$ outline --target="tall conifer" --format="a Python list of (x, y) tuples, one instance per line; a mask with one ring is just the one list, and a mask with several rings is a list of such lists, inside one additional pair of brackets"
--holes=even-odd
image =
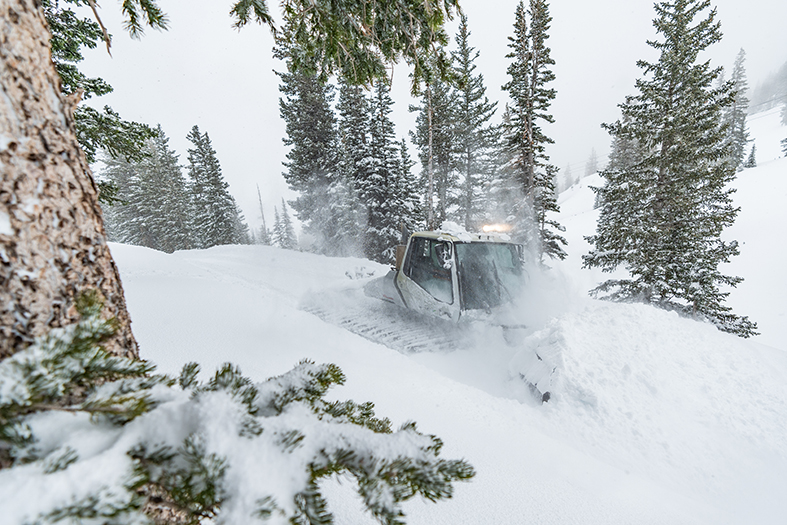
[(148, 247), (170, 253), (176, 250), (193, 248), (191, 229), (191, 208), (185, 179), (180, 168), (177, 155), (170, 149), (163, 129), (159, 126), (154, 137), (147, 140), (141, 151), (141, 160), (130, 161), (123, 157), (105, 159), (106, 169), (103, 174), (119, 187), (118, 197), (119, 203), (106, 209), (105, 217), (111, 240)]
[(730, 84), (712, 87), (721, 70), (696, 59), (699, 53), (722, 38), (715, 8), (695, 22), (695, 18), (711, 5), (709, 0), (672, 0), (657, 3), (654, 25), (664, 40), (647, 42), (661, 54), (657, 62), (638, 61), (646, 76), (636, 81), (638, 93), (621, 104), (622, 120), (605, 126), (614, 137), (637, 142), (641, 158), (632, 165), (609, 168), (601, 173), (607, 182), (599, 190), (601, 209), (596, 234), (587, 238), (595, 248), (584, 258), (584, 265), (610, 272), (621, 266), (628, 270), (630, 278), (608, 280), (591, 292), (613, 300), (639, 300), (713, 322), (721, 329), (746, 337), (755, 334), (756, 325), (746, 318), (735, 315), (723, 303), (729, 293), (720, 291), (719, 286), (736, 286), (743, 279), (722, 274), (717, 267), (738, 253), (738, 242), (721, 240), (722, 229), (732, 224), (738, 211), (732, 204), (729, 184), (735, 177), (735, 169), (729, 162), (730, 145), (721, 122), (722, 111), (733, 104), (735, 94)]
[(390, 214), (389, 225), (397, 230), (398, 239), (395, 240), (392, 232), (391, 239), (392, 243), (383, 252), (383, 260), (390, 262), (395, 261), (395, 245), (407, 241), (403, 233), (410, 232), (423, 228), (424, 224), (420, 200), (421, 198), (417, 177), (412, 171), (415, 162), (411, 159), (406, 141), (403, 137), (398, 144), (396, 171), (392, 185), (392, 204), (390, 208)]
[(488, 182), (491, 169), (491, 149), (496, 143), (498, 130), (488, 123), (496, 111), (497, 102), (490, 102), (487, 97), (482, 74), (475, 74), (476, 67), (475, 62), (481, 54), (469, 44), (470, 33), (466, 16), (462, 14), (458, 32), (456, 36), (457, 48), (452, 54), (458, 85), (453, 94), (454, 104), (454, 125), (453, 138), (456, 167), (461, 177), (458, 202), (460, 219), (468, 230), (477, 229), (482, 221), (487, 208), (485, 186)]
[(284, 97), (280, 99), (280, 114), (285, 122), (287, 135), (282, 141), (291, 148), (286, 157), (284, 177), (290, 188), (299, 194), (291, 203), (296, 215), (303, 224), (304, 230), (314, 237), (316, 250), (321, 253), (334, 254), (334, 248), (338, 242), (339, 221), (335, 213), (335, 198), (342, 194), (332, 191), (335, 186), (343, 182), (339, 173), (339, 142), (336, 127), (336, 119), (331, 106), (334, 94), (332, 86), (320, 81), (316, 74), (305, 71), (278, 73), (281, 79), (280, 90)]
[(746, 122), (749, 102), (747, 95), (748, 85), (745, 67), (745, 51), (741, 49), (734, 63), (731, 79), (735, 93), (732, 104), (723, 111), (723, 123), (728, 126), (727, 132), (730, 145), (730, 157), (733, 165), (740, 170), (744, 162), (746, 148), (750, 140)]
[(500, 128), (501, 132), (493, 158), (493, 169), (490, 175), (491, 181), (488, 185), (488, 210), (489, 221), (493, 223), (501, 223), (514, 224), (516, 219), (515, 213), (523, 204), (522, 191), (522, 183), (513, 175), (516, 165), (513, 161), (514, 152), (508, 146), (508, 139), (502, 132), (512, 127), (512, 113), (510, 104), (506, 104), (502, 115)]
[(410, 106), (410, 111), (417, 111), (416, 128), (411, 134), (411, 139), (418, 149), (418, 154), (422, 169), (420, 186), (424, 189), (423, 208), (428, 229), (436, 229), (446, 220), (454, 218), (458, 191), (458, 178), (456, 173), (454, 106), (455, 101), (452, 96), (450, 86), (447, 82), (435, 77), (431, 79), (422, 94), (420, 106)]
[(574, 185), (576, 181), (573, 175), (570, 164), (564, 170), (564, 182), (562, 187), (564, 190), (569, 188)]
[(274, 205), (274, 223), (272, 231), (272, 245), (279, 247), (281, 247), (281, 239), (283, 238), (282, 227), (281, 219), (277, 209)]
[(598, 172), (599, 168), (598, 163), (598, 159), (597, 154), (595, 148), (592, 148), (590, 154), (586, 163), (585, 168), (584, 176), (587, 177), (592, 175)]
[(238, 209), (233, 197), (229, 194), (229, 186), (223, 177), (220, 165), (208, 133), (201, 133), (196, 124), (190, 131), (187, 137), (194, 147), (188, 150), (190, 191), (193, 209), (192, 216), (192, 229), (197, 247), (202, 248), (228, 244), (238, 244), (247, 242), (239, 232), (238, 225), (242, 220), (238, 215)]
[(362, 86), (352, 85), (340, 77), (339, 82), (339, 100), (337, 104), (340, 147), (339, 170), (340, 178), (333, 190), (336, 195), (334, 199), (334, 212), (339, 222), (339, 229), (337, 235), (342, 241), (336, 245), (340, 250), (337, 255), (362, 256), (367, 217), (366, 208), (359, 195), (359, 190), (368, 177), (371, 166), (369, 135), (371, 125), (369, 100)]
[(390, 87), (387, 80), (379, 80), (375, 82), (371, 106), (371, 116), (369, 140), (369, 164), (365, 179), (360, 181), (358, 189), (360, 200), (365, 205), (367, 221), (364, 242), (364, 252), (368, 258), (381, 262), (392, 262), (390, 255), (390, 248), (399, 242), (399, 227), (397, 223), (401, 205), (398, 180), (400, 171), (398, 145), (395, 137), (394, 126), (390, 118), (393, 102), (390, 96)]
[(746, 161), (743, 166), (745, 168), (752, 168), (757, 167), (756, 154), (756, 144), (753, 144), (748, 157)]
[(259, 185), (257, 185), (258, 197), (259, 204), (260, 208), (260, 215), (262, 223), (258, 233), (255, 237), (257, 243), (263, 245), (268, 246), (272, 244), (270, 231), (268, 229), (266, 224)]
[(297, 239), (292, 221), (289, 214), (285, 200), (282, 197), (282, 211), (280, 215), (275, 209), (275, 216), (274, 231), (273, 235), (275, 244), (284, 249), (296, 249), (298, 245)]
[[(508, 161), (504, 168), (504, 175), (514, 180), (519, 190), (509, 214), (515, 218), (516, 234), (541, 261), (544, 255), (554, 258), (565, 258), (566, 254), (562, 247), (567, 242), (558, 232), (564, 231), (563, 227), (548, 214), (558, 212), (554, 179), (558, 169), (549, 164), (549, 157), (546, 153), (546, 145), (554, 142), (543, 132), (542, 123), (554, 123), (554, 118), (547, 112), (557, 92), (547, 86), (556, 78), (550, 68), (554, 63), (547, 42), (551, 19), (546, 0), (530, 0), (528, 10), (521, 0), (516, 9), (513, 37), (509, 37), (511, 52), (506, 57), (513, 59), (507, 71), (511, 79), (503, 87), (511, 97), (510, 116), (504, 128), (504, 146), (507, 152)], [(528, 14), (531, 20), (528, 29)]]
[(105, 159), (106, 169), (101, 174), (119, 189), (116, 196), (121, 206), (117, 204), (104, 208), (104, 219), (107, 236), (109, 241), (146, 247), (154, 249), (158, 249), (158, 236), (149, 226), (143, 207), (147, 197), (146, 175), (140, 171), (138, 165), (123, 158), (111, 158)]
[[(647, 152), (640, 146), (636, 137), (613, 134), (611, 149), (606, 171), (619, 171), (630, 168), (642, 161), (643, 158)], [(624, 115), (623, 119), (624, 124), (631, 120)]]

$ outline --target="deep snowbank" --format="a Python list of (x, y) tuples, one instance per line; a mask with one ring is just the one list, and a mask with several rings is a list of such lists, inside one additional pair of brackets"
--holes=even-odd
[(787, 384), (787, 355), (775, 349), (751, 343), (718, 331), (714, 326), (698, 323), (651, 307), (590, 301), (583, 311), (557, 319), (527, 342), (540, 350), (558, 346), (563, 356), (555, 402), (541, 412), (553, 434), (573, 436), (572, 442), (618, 467), (647, 475), (686, 491), (699, 490), (715, 494), (741, 482), (767, 490), (759, 474), (773, 468), (782, 472), (782, 482), (787, 481)]

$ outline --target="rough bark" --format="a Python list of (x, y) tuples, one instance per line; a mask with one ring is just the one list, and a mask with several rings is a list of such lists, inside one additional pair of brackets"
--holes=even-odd
[(0, 168), (2, 175), (0, 186), (0, 360), (26, 347), (32, 340), (53, 328), (67, 326), (78, 319), (74, 301), (87, 290), (98, 290), (105, 299), (105, 316), (115, 316), (119, 325), (118, 333), (105, 347), (116, 355), (138, 357), (137, 345), (133, 337), (118, 272), (108, 249), (96, 187), (83, 153), (76, 140), (72, 112), (77, 100), (66, 99), (60, 94), (59, 79), (51, 59), (48, 30), (38, 2), (34, 0), (0, 0)]

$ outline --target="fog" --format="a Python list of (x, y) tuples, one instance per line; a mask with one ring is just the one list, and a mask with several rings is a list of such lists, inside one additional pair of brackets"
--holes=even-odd
[[(255, 184), (260, 184), (267, 223), (272, 225), (273, 207), (280, 205), (280, 198), (294, 198), (281, 176), (287, 148), (281, 143), (285, 132), (278, 108), (278, 79), (272, 71), (285, 68), (271, 57), (273, 41), (267, 28), (254, 26), (235, 31), (228, 13), (231, 2), (159, 0), (170, 19), (171, 29), (165, 32), (148, 30), (141, 40), (132, 41), (122, 29), (119, 5), (106, 3), (100, 13), (114, 39), (111, 58), (103, 47), (85, 52), (84, 72), (103, 78), (115, 88), (115, 93), (89, 102), (96, 105), (109, 104), (125, 118), (162, 126), (184, 164), (189, 144), (184, 137), (195, 123), (210, 135), (231, 190), (253, 229), (261, 224)], [(610, 140), (599, 124), (618, 118), (617, 104), (634, 91), (634, 81), (640, 74), (636, 60), (657, 58), (645, 41), (656, 36), (651, 22), (655, 15), (652, 3), (626, 0), (598, 0), (594, 2), (564, 1), (550, 3), (553, 20), (548, 43), (552, 48), (557, 96), (551, 108), (556, 122), (545, 130), (556, 142), (548, 149), (552, 162), (564, 172), (568, 166), (575, 177), (581, 175), (593, 148), (604, 166)], [(749, 83), (752, 88), (787, 60), (787, 32), (783, 28), (787, 15), (787, 2), (715, 0), (725, 39), (708, 50), (705, 57), (729, 70), (740, 48), (746, 49)], [(470, 43), (482, 53), (476, 64), (484, 76), (490, 100), (500, 100), (497, 118), (506, 99), (500, 88), (507, 79), (507, 45), (517, 1), (498, 0), (494, 3), (466, 0), (461, 4), (469, 19)], [(393, 68), (395, 108), (392, 115), (400, 138), (414, 128), (415, 115), (409, 112), (409, 69), (401, 63)], [(456, 31), (456, 20), (449, 29), (452, 38)]]

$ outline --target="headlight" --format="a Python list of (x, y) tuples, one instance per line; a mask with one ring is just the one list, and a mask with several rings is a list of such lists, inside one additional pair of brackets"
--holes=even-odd
[(510, 224), (489, 224), (482, 227), (482, 231), (485, 233), (506, 233), (511, 231), (512, 227)]

